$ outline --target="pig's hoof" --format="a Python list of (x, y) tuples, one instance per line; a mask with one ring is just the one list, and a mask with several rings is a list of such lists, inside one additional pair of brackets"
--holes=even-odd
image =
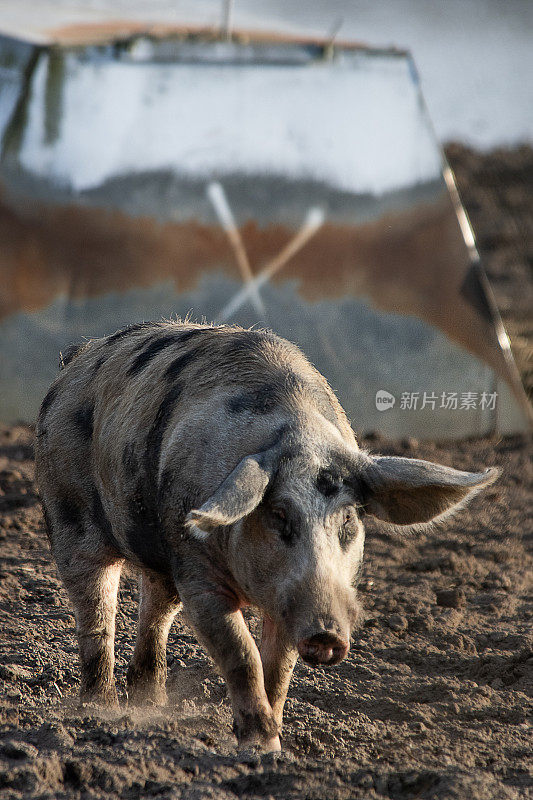
[(119, 703), (116, 688), (111, 690), (93, 691), (92, 692), (82, 691), (79, 700), (81, 706), (96, 706), (108, 708), (119, 708)]
[(154, 705), (160, 706), (167, 704), (167, 697), (164, 677), (159, 678), (152, 672), (142, 671), (131, 664), (128, 669), (126, 681), (127, 681), (128, 704), (133, 706)]
[(144, 705), (161, 706), (166, 705), (167, 701), (167, 695), (164, 687), (144, 684), (140, 685), (128, 686), (128, 705), (135, 706), (146, 706)]
[(281, 752), (281, 745), (279, 736), (275, 736), (267, 739), (257, 740), (240, 741), (238, 747), (238, 754), (241, 759), (250, 758), (254, 760), (260, 756), (269, 753), (277, 753)]
[(237, 738), (239, 746), (239, 750), (244, 749), (253, 748), (262, 753), (280, 751), (281, 747), (279, 735), (279, 727), (270, 709), (262, 708), (251, 713), (241, 712), (234, 720), (233, 731)]

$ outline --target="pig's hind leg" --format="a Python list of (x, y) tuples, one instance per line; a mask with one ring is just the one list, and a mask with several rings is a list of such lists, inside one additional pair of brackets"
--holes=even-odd
[(74, 608), (81, 666), (80, 700), (107, 705), (117, 705), (118, 701), (114, 679), (114, 645), (117, 596), (121, 571), (124, 560), (110, 544), (102, 529), (100, 517), (93, 512), (100, 507), (93, 499), (92, 506), (83, 498), (73, 496), (70, 490), (47, 492), (41, 488), (41, 495), (46, 525), (57, 567)]
[(129, 701), (137, 706), (145, 703), (162, 704), (166, 703), (166, 684), (167, 672), (166, 649), (168, 635), (171, 624), (181, 605), (177, 591), (172, 580), (144, 570), (140, 579), (140, 596), (138, 629), (134, 654), (128, 669), (127, 680)]
[(110, 706), (119, 705), (114, 679), (114, 645), (117, 596), (123, 559), (118, 558), (106, 563), (99, 563), (77, 550), (67, 560), (56, 556), (58, 567), (74, 608), (81, 666), (81, 677), (80, 700), (87, 702), (93, 702)]

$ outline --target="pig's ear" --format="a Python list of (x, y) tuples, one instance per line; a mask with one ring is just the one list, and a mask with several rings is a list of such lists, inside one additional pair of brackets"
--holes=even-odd
[(440, 519), (457, 508), (482, 488), (492, 483), (500, 474), (498, 469), (494, 468), (481, 473), (473, 473), (461, 471), (421, 460), (397, 457), (371, 457), (359, 474), (362, 487), (363, 501), (366, 512), (388, 522), (398, 525), (414, 525)]
[(186, 517), (185, 524), (199, 538), (203, 538), (218, 526), (227, 526), (243, 518), (253, 511), (260, 504), (269, 483), (276, 471), (280, 456), (280, 449), (277, 445), (267, 450), (244, 458), (223, 482), (211, 497), (198, 509), (192, 509)]

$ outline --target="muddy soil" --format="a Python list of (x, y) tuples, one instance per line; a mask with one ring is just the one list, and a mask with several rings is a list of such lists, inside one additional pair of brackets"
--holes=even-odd
[[(79, 677), (73, 616), (50, 554), (33, 482), (32, 431), (28, 427), (0, 428), (0, 630), (0, 716), (0, 798), (273, 798), (465, 798), (489, 800), (533, 797), (531, 709), (533, 684), (533, 521), (532, 516), (533, 444), (524, 438), (485, 439), (440, 446), (409, 441), (394, 444), (371, 436), (365, 443), (374, 451), (424, 457), (466, 469), (501, 465), (503, 478), (443, 527), (422, 535), (398, 537), (375, 525), (368, 526), (366, 561), (360, 590), (367, 613), (364, 626), (354, 634), (350, 656), (336, 668), (314, 670), (298, 663), (286, 707), (282, 756), (239, 757), (231, 732), (231, 715), (224, 685), (186, 625), (177, 618), (169, 642), (170, 702), (166, 709), (126, 707), (125, 670), (133, 648), (137, 595), (136, 574), (129, 572), (121, 584), (117, 639), (117, 682), (122, 702), (120, 711), (107, 712), (77, 705)], [(251, 615), (249, 624), (257, 633), (259, 623)]]
[[(390, 442), (371, 436), (364, 442), (375, 452), (423, 457), (468, 470), (498, 465), (504, 470), (501, 479), (446, 525), (424, 534), (399, 537), (376, 525), (368, 525), (365, 567), (360, 587), (367, 618), (362, 628), (354, 633), (351, 652), (343, 664), (328, 670), (297, 665), (286, 708), (282, 756), (238, 756), (231, 732), (231, 715), (224, 684), (187, 626), (178, 617), (168, 642), (170, 704), (163, 709), (126, 707), (125, 670), (132, 653), (137, 609), (137, 584), (133, 570), (122, 577), (117, 628), (117, 682), (122, 705), (120, 711), (106, 712), (77, 704), (79, 677), (73, 615), (50, 555), (33, 481), (33, 431), (25, 426), (0, 427), (0, 798), (210, 798), (356, 799), (507, 800), (533, 797), (532, 727), (533, 653), (533, 442), (524, 436), (449, 443)], [(482, 155), (453, 144), (447, 151), (478, 237), (478, 243), (527, 385), (533, 386), (530, 356), (532, 345), (533, 150), (529, 148)], [(257, 634), (259, 622), (250, 615), (249, 624)]]

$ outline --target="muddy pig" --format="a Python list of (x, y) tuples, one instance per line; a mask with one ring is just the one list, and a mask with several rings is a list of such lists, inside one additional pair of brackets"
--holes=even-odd
[[(127, 675), (130, 703), (165, 702), (166, 644), (170, 625), (181, 604), (192, 628), (225, 678), (234, 714), (234, 729), (240, 746), (276, 751), (289, 682), (298, 654), (310, 666), (332, 666), (344, 658), (360, 614), (356, 588), (363, 556), (363, 515), (371, 514), (395, 526), (414, 526), (441, 517), (495, 477), (495, 472), (467, 473), (415, 459), (371, 456), (359, 448), (347, 418), (329, 385), (297, 347), (269, 332), (229, 327), (166, 322), (138, 324), (64, 353), (61, 371), (43, 401), (38, 419), (36, 453), (38, 485), (54, 557), (74, 608), (80, 656), (82, 700), (117, 704), (113, 673), (116, 602), (121, 569), (126, 560), (140, 569), (140, 610), (135, 650)], [(258, 649), (240, 611), (251, 604), (263, 615), (262, 639)]]

